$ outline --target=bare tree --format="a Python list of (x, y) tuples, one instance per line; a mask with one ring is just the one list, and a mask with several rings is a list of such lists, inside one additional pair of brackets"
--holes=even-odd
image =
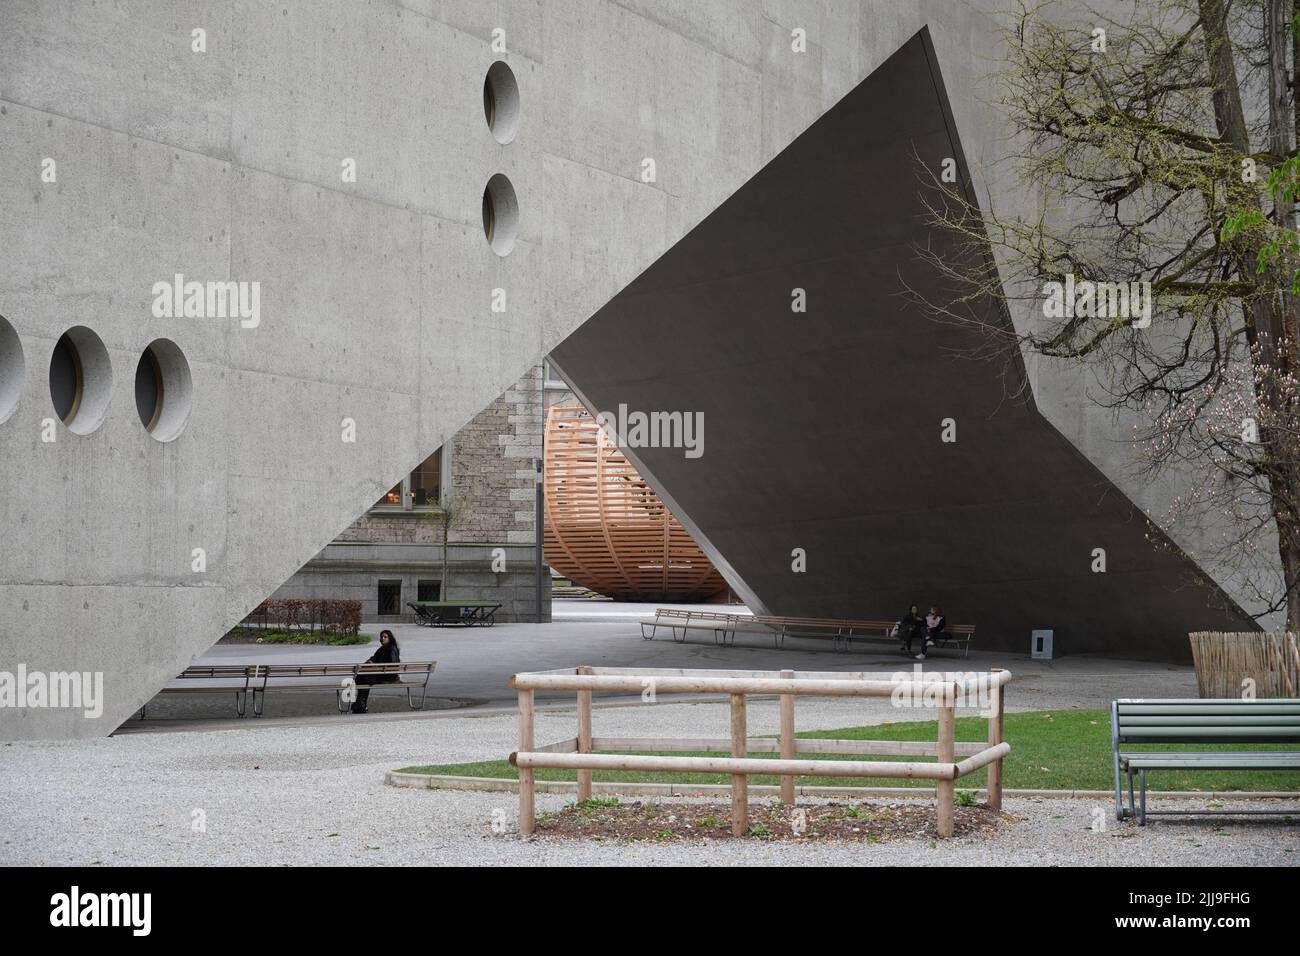
[[(935, 172), (925, 172), (930, 216), (950, 242), (918, 251), (939, 272), (941, 289), (910, 292), (936, 318), (981, 330), (986, 354), (1031, 354), (1088, 365), (1102, 384), (1101, 405), (1140, 412), (1142, 467), (1153, 473), (1175, 466), (1195, 479), (1165, 517), (1167, 526), (1199, 522), (1218, 511), (1232, 530), (1201, 557), (1235, 574), (1260, 615), (1285, 609), (1290, 629), (1300, 629), (1300, 437), (1297, 420), (1297, 303), (1300, 299), (1300, 250), (1295, 229), (1297, 179), (1295, 94), (1300, 73), (1292, 0), (1137, 0), (1110, 14), (1078, 4), (1022, 2), (1005, 36), (1007, 57), (993, 79), (1014, 134), (1004, 168), (989, 170), (988, 182), (1009, 174), (1037, 212), (1009, 214)], [(989, 313), (989, 301), (1027, 304), (1044, 317), (1018, 329)]]
[(437, 508), (428, 512), (428, 519), (432, 521), (439, 534), (442, 546), (442, 564), (440, 588), (440, 600), (449, 600), (449, 539), (451, 529), (463, 515), (466, 509), (466, 500), (461, 497), (444, 497), (440, 500)]

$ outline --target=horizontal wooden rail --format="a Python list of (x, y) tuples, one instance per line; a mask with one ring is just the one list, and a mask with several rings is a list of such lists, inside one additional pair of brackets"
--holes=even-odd
[[(837, 740), (821, 738), (795, 738), (793, 748), (796, 753), (849, 755), (857, 754), (919, 756), (937, 756), (938, 744), (933, 741), (868, 740)], [(726, 752), (730, 747), (730, 738), (649, 738), (593, 737), (591, 743), (591, 752), (655, 751), (660, 752)], [(782, 742), (777, 738), (747, 738), (746, 751), (753, 753), (780, 753)], [(955, 752), (963, 756), (972, 756), (983, 751), (987, 744), (972, 742), (955, 743)]]
[(774, 759), (737, 757), (693, 757), (685, 756), (535, 752), (514, 752), (509, 758), (512, 765), (522, 768), (594, 769), (628, 771), (658, 771), (692, 773), (755, 774), (850, 777), (863, 776), (950, 780), (954, 779), (957, 765), (951, 763), (888, 761), (859, 761)]
[[(796, 696), (840, 696), (889, 697), (900, 691), (918, 696), (947, 682), (908, 679), (898, 680), (882, 675), (877, 679), (841, 679), (758, 677), (681, 677), (677, 676), (589, 674), (585, 675), (533, 674), (515, 674), (509, 682), (513, 689), (538, 691), (583, 690), (639, 694), (651, 687), (657, 693), (707, 694), (712, 693), (771, 694), (792, 694)], [(949, 685), (958, 696), (976, 690), (1001, 687), (1008, 679), (1004, 670), (976, 680), (953, 681)]]

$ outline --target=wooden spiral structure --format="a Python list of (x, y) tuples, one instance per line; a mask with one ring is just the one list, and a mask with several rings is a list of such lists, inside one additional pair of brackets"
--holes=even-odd
[(602, 435), (593, 416), (581, 407), (551, 407), (546, 418), (544, 468), (545, 526), (545, 559), (551, 567), (578, 584), (618, 600), (669, 601), (701, 601), (726, 589), (725, 580), (618, 447)]

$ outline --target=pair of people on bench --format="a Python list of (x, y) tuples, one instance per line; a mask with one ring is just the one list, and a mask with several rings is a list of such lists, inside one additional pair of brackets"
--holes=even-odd
[(921, 617), (917, 605), (912, 605), (898, 624), (897, 635), (902, 643), (903, 654), (912, 656), (913, 641), (920, 641), (920, 652), (913, 657), (917, 660), (925, 660), (929, 645), (942, 638), (946, 621), (941, 608), (937, 605), (932, 606), (926, 616)]

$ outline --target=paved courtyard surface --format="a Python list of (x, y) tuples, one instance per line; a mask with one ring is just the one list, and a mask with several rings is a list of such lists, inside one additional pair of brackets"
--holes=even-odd
[[(381, 716), (251, 724), (238, 729), (127, 735), (74, 743), (17, 743), (0, 746), (0, 864), (209, 865), (370, 863), (375, 864), (882, 864), (1295, 865), (1300, 862), (1300, 825), (1266, 818), (1225, 821), (1161, 819), (1146, 828), (1114, 822), (1109, 800), (1005, 800), (1005, 809), (1016, 817), (994, 837), (936, 842), (919, 838), (896, 843), (791, 845), (746, 841), (671, 845), (583, 843), (546, 839), (523, 843), (512, 833), (492, 833), (493, 811), (502, 811), (513, 829), (517, 802), (513, 794), (402, 789), (383, 784), (385, 770), (426, 761), (459, 761), (506, 755), (515, 746), (516, 722), (511, 713), (477, 715), (394, 720)], [(595, 714), (597, 731), (611, 734), (685, 734), (727, 725), (726, 706), (720, 702), (601, 707)], [(842, 700), (800, 702), (800, 726), (841, 726), (863, 719), (862, 709)], [(539, 715), (538, 741), (573, 735), (573, 711), (550, 710)], [(779, 718), (775, 701), (754, 701), (750, 714), (756, 733), (774, 733)], [(568, 798), (541, 794), (539, 810), (559, 808)]]
[[(439, 662), (428, 692), (443, 713), (457, 712), (467, 704), (473, 709), (513, 706), (516, 697), (507, 684), (512, 673), (580, 665), (703, 668), (906, 671), (915, 666), (943, 670), (1011, 669), (1018, 678), (1010, 705), (1029, 711), (1049, 707), (1106, 707), (1113, 698), (1125, 696), (1196, 696), (1195, 677), (1190, 667), (1067, 656), (1057, 661), (1032, 661), (1024, 654), (973, 651), (967, 660), (951, 649), (937, 651), (922, 665), (902, 656), (890, 643), (860, 643), (847, 653), (834, 651), (829, 640), (789, 639), (784, 650), (773, 649), (771, 638), (740, 634), (734, 646), (717, 647), (708, 632), (691, 633), (690, 643), (676, 644), (663, 631), (652, 641), (641, 640), (640, 622), (652, 618), (655, 605), (557, 600), (552, 624), (503, 624), (488, 628), (430, 628), (413, 625), (367, 624), (362, 630), (376, 635), (383, 626), (395, 631), (405, 661), (432, 660)], [(173, 695), (150, 703), (148, 721), (127, 721), (120, 733), (196, 728), (196, 719), (215, 721), (212, 726), (236, 726), (232, 695)], [(368, 658), (375, 646), (332, 647), (224, 644), (214, 647), (199, 660), (206, 663), (358, 662)], [(267, 694), (264, 720), (301, 717), (316, 719), (336, 710), (333, 693), (279, 695)], [(404, 698), (390, 693), (372, 695), (371, 712), (395, 715), (409, 712)]]
[[(585, 864), (884, 864), (1295, 865), (1300, 862), (1300, 824), (1271, 818), (1159, 819), (1147, 828), (1114, 822), (1110, 800), (1006, 799), (1005, 809), (1016, 817), (992, 837), (871, 844), (769, 844), (758, 841), (615, 845), (544, 839), (523, 843), (512, 833), (492, 833), (493, 811), (502, 811), (513, 830), (517, 800), (512, 794), (401, 789), (384, 785), (385, 771), (406, 765), (502, 758), (515, 748), (517, 725), (503, 682), (516, 670), (577, 664), (893, 670), (911, 663), (886, 653), (775, 652), (760, 646), (728, 648), (640, 641), (634, 622), (614, 619), (461, 631), (400, 628), (408, 660), (427, 652), (439, 660), (438, 694), (484, 700), (474, 708), (348, 716), (292, 714), (258, 720), (184, 719), (139, 722), (110, 739), (0, 745), (0, 864)], [(1195, 680), (1189, 668), (1078, 658), (1036, 663), (1012, 655), (973, 654), (969, 662), (935, 657), (926, 669), (1008, 667), (1019, 677), (1007, 692), (1010, 709), (1102, 707), (1114, 697), (1195, 695)], [(672, 702), (662, 696), (658, 704), (607, 701), (595, 711), (596, 732), (609, 735), (696, 735), (729, 726), (725, 702)], [(799, 729), (828, 728), (899, 718), (888, 702), (827, 699), (799, 701)], [(574, 735), (572, 697), (539, 709), (537, 740), (541, 743)], [(221, 646), (211, 657), (302, 653), (353, 660), (361, 648), (277, 649)], [(776, 733), (779, 718), (775, 700), (754, 700), (749, 707), (753, 734)], [(539, 809), (559, 808), (567, 797), (540, 795)]]

